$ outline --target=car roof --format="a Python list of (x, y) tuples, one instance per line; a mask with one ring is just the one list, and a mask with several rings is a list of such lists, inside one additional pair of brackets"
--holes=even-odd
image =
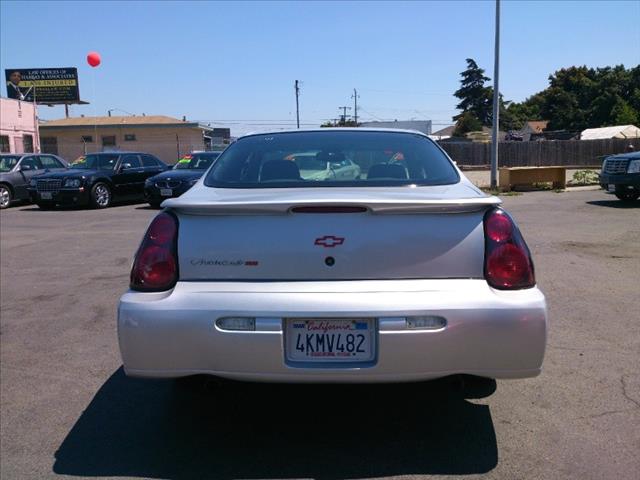
[(403, 133), (416, 134), (424, 137), (429, 138), (426, 134), (417, 130), (405, 129), (381, 128), (345, 127), (329, 127), (325, 128), (321, 127), (316, 127), (318, 128), (293, 129), (252, 132), (246, 134), (239, 138), (245, 138), (251, 136), (300, 133), (323, 132), (366, 132), (389, 133)]
[(607, 158), (626, 159), (640, 159), (640, 151), (635, 151), (637, 152), (632, 152), (621, 154), (616, 154), (608, 156)]
[(110, 152), (89, 152), (81, 156), (92, 155), (110, 155), (137, 154), (150, 154), (146, 152), (136, 151), (114, 151)]

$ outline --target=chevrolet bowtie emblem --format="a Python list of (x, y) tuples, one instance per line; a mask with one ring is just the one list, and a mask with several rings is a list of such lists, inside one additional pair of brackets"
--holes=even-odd
[(345, 239), (342, 237), (338, 237), (331, 235), (325, 236), (315, 239), (314, 244), (320, 246), (327, 248), (332, 248), (343, 244)]

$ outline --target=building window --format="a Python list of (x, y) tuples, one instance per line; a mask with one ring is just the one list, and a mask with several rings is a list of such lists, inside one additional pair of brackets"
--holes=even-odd
[(86, 135), (81, 137), (81, 141), (84, 143), (93, 143), (93, 137), (90, 135)]
[(58, 155), (58, 151), (57, 138), (55, 137), (41, 137), (41, 153), (47, 153), (51, 154)]
[(136, 135), (134, 134), (125, 134), (124, 136), (124, 140), (127, 141), (136, 141)]
[(0, 152), (3, 153), (10, 153), (10, 150), (9, 137), (5, 135), (1, 135), (3, 136), (0, 136)]
[(114, 136), (103, 136), (102, 139), (102, 144), (103, 148), (111, 147), (115, 147), (116, 145), (116, 137)]
[(23, 138), (23, 152), (26, 153), (32, 153), (34, 152), (33, 145), (33, 136), (31, 135), (24, 135)]

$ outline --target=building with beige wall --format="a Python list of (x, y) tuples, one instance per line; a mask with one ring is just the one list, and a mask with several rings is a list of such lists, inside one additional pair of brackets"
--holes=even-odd
[(205, 150), (210, 148), (212, 128), (195, 122), (191, 122), (157, 114), (156, 116), (127, 116), (79, 117), (48, 121), (40, 123), (40, 138), (43, 152), (56, 154), (70, 162), (86, 153), (105, 151), (140, 151), (154, 154), (166, 163), (173, 164), (182, 156), (194, 150)]
[(17, 100), (5, 98), (0, 98), (0, 153), (22, 153), (39, 152), (39, 145), (37, 117), (37, 112), (33, 103)]

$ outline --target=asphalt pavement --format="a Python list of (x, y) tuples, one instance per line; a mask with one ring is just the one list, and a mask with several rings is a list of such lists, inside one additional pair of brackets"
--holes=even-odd
[(460, 378), (404, 385), (277, 385), (131, 380), (122, 373), (116, 338), (115, 319), (118, 298), (127, 287), (130, 261), (145, 229), (156, 212), (141, 205), (125, 205), (99, 211), (85, 210), (41, 211), (29, 204), (0, 212), (0, 476), (4, 479), (27, 479), (87, 477), (235, 479), (429, 477), (517, 478), (636, 479), (640, 468), (640, 314), (638, 291), (640, 283), (640, 201), (629, 207), (599, 189), (567, 192), (531, 192), (503, 198), (507, 209), (514, 215), (534, 255), (538, 281), (549, 302), (550, 330), (543, 374), (533, 379), (494, 382)]

